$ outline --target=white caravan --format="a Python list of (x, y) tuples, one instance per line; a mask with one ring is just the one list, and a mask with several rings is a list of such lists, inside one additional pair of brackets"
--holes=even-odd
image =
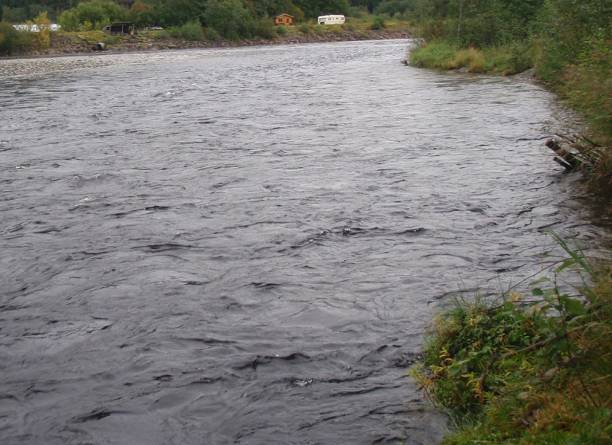
[(318, 24), (321, 25), (329, 25), (344, 24), (346, 20), (344, 15), (326, 15), (324, 16), (319, 16), (318, 19)]

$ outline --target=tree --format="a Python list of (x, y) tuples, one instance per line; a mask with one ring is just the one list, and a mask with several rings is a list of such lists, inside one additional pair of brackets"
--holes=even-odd
[(253, 26), (253, 17), (244, 3), (240, 0), (208, 0), (207, 6), (204, 15), (204, 24), (218, 31), (223, 37), (234, 40), (238, 40), (242, 37), (251, 37)]

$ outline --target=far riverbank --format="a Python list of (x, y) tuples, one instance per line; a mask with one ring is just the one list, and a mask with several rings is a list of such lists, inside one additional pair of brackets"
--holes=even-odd
[[(143, 32), (132, 36), (110, 36), (98, 31), (74, 33), (59, 33), (52, 36), (49, 48), (31, 50), (8, 57), (0, 57), (0, 60), (39, 57), (133, 52), (154, 51), (176, 49), (222, 48), (250, 46), (315, 43), (370, 40), (386, 40), (410, 38), (411, 34), (405, 30), (388, 29), (372, 30), (333, 29), (310, 33), (294, 33), (269, 39), (224, 40), (201, 40), (193, 41), (170, 37), (160, 37), (156, 34)], [(101, 42), (105, 45), (102, 51), (97, 48), (97, 42)]]

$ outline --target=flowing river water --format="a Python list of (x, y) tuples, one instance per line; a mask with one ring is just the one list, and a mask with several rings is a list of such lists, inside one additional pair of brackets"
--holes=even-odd
[(452, 293), (494, 292), (525, 279), (560, 255), (544, 232), (548, 227), (592, 246), (605, 235), (584, 205), (574, 177), (562, 175), (543, 146), (544, 139), (561, 126), (560, 110), (549, 93), (526, 80), (428, 72), (400, 65), (409, 42), (401, 40), (0, 61), (0, 443), (5, 444), (435, 444), (444, 432), (445, 420), (424, 401), (405, 372), (418, 357), (424, 331), (435, 310), (452, 299)]

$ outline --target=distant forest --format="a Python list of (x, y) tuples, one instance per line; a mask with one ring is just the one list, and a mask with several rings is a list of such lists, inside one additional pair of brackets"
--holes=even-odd
[(52, 20), (57, 21), (64, 11), (77, 9), (80, 4), (89, 4), (88, 7), (80, 6), (83, 9), (103, 11), (135, 16), (142, 21), (148, 21), (152, 24), (168, 26), (181, 25), (198, 17), (202, 23), (208, 8), (219, 8), (241, 12), (245, 11), (255, 18), (271, 16), (285, 12), (292, 14), (299, 20), (311, 18), (324, 14), (360, 15), (364, 13), (372, 13), (381, 8), (395, 11), (405, 11), (408, 5), (416, 0), (4, 0), (0, 12), (0, 20), (16, 23), (31, 20), (45, 11)]

